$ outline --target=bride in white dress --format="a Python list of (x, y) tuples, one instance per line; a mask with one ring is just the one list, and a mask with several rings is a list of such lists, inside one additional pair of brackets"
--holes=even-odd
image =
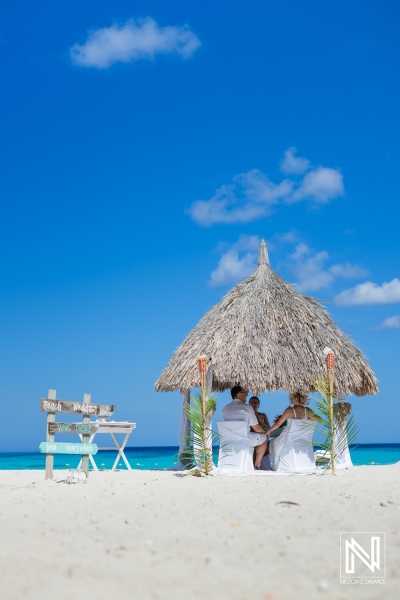
[(287, 419), (287, 427), (278, 437), (270, 441), (269, 448), (270, 459), (272, 464), (272, 470), (277, 470), (291, 472), (304, 472), (312, 470), (315, 468), (313, 448), (311, 442), (314, 429), (314, 422), (319, 421), (319, 417), (307, 406), (308, 400), (307, 394), (300, 392), (292, 392), (289, 398), (294, 407), (288, 407), (274, 425), (267, 433), (267, 435), (279, 428)]

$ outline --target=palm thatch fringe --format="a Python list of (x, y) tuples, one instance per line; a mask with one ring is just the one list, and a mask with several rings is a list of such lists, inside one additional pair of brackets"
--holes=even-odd
[(227, 293), (221, 301), (209, 310), (177, 349), (155, 385), (157, 391), (187, 390), (200, 385), (199, 373), (195, 357), (203, 353), (210, 357), (213, 376), (212, 390), (222, 391), (239, 384), (257, 394), (270, 390), (297, 391), (313, 391), (312, 382), (317, 375), (325, 373), (325, 358), (322, 352), (325, 347), (331, 347), (336, 356), (335, 373), (335, 392), (360, 396), (378, 393), (377, 379), (362, 353), (334, 322), (327, 312), (315, 299), (301, 294), (290, 284), (285, 281), (270, 267), (264, 239), (260, 248), (258, 266), (252, 276), (240, 283)]

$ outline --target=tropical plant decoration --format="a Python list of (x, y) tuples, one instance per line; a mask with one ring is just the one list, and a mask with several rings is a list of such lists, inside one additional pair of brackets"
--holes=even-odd
[(210, 429), (211, 420), (216, 408), (217, 398), (215, 394), (205, 390), (191, 396), (191, 403), (187, 405), (185, 409), (187, 417), (190, 422), (189, 448), (185, 453), (190, 462), (190, 474), (198, 476), (207, 476), (213, 474), (214, 466), (212, 454), (212, 448), (220, 438), (219, 434)]
[(348, 445), (354, 443), (358, 433), (358, 428), (352, 415), (346, 422), (346, 418), (349, 414), (348, 409), (342, 409), (343, 403), (338, 403), (335, 393), (332, 397), (337, 400), (333, 405), (333, 412), (331, 404), (332, 393), (329, 378), (323, 375), (318, 375), (312, 383), (319, 396), (316, 400), (316, 410), (319, 417), (316, 427), (317, 431), (324, 437), (324, 441), (320, 443), (323, 453), (321, 457), (321, 462), (333, 466), (332, 471), (334, 475), (334, 463), (342, 456)]
[(351, 404), (346, 402), (338, 402), (334, 404), (334, 415), (335, 419), (339, 422), (340, 427), (343, 427), (348, 416), (350, 415), (352, 408)]

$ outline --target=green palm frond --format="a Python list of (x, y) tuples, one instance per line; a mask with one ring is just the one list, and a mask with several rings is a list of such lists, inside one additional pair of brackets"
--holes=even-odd
[(190, 433), (187, 440), (188, 444), (188, 450), (184, 452), (191, 468), (190, 472), (194, 475), (210, 475), (214, 467), (212, 455), (212, 446), (217, 443), (220, 437), (218, 433), (210, 429), (211, 418), (215, 411), (217, 402), (217, 398), (215, 394), (206, 391), (204, 406), (202, 393), (200, 392), (191, 397), (191, 404), (188, 404), (185, 409), (187, 417), (190, 422)]

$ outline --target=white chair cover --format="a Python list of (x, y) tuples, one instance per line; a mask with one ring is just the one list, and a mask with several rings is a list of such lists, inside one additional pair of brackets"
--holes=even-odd
[(348, 468), (353, 466), (349, 450), (347, 436), (345, 432), (343, 427), (341, 427), (335, 418), (334, 444), (335, 452), (335, 468), (340, 469)]
[(248, 426), (245, 421), (221, 421), (217, 423), (220, 439), (220, 445), (218, 465), (218, 472), (222, 474), (236, 474), (250, 472), (254, 471), (253, 462), (253, 449), (249, 444)]
[(272, 470), (280, 472), (293, 473), (301, 473), (312, 472), (316, 469), (312, 439), (315, 427), (315, 422), (304, 419), (288, 419), (286, 429), (282, 432), (280, 436), (270, 441), (269, 449), (272, 466)]

